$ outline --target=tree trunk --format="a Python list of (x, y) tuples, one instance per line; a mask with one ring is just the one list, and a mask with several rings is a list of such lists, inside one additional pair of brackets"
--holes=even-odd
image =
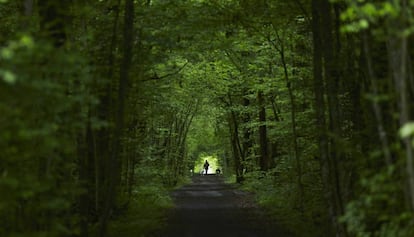
[[(105, 198), (107, 180), (109, 177), (105, 175), (111, 168), (109, 162), (110, 158), (111, 142), (110, 129), (107, 127), (101, 127), (96, 133), (96, 139), (97, 153), (95, 157), (95, 206), (96, 212), (99, 218), (102, 215), (104, 207), (104, 196)], [(107, 59), (107, 65), (108, 70), (106, 73), (106, 82), (103, 88), (98, 90), (99, 99), (100, 103), (97, 107), (97, 116), (100, 121), (104, 121), (108, 123), (112, 122), (113, 118), (112, 115), (113, 105), (112, 100), (113, 94), (112, 90), (115, 67), (115, 50), (117, 46), (118, 27), (119, 23), (120, 7), (121, 0), (117, 0), (117, 5), (113, 7), (114, 11), (114, 18)]]
[(299, 153), (299, 149), (297, 139), (296, 112), (296, 107), (294, 95), (291, 82), (289, 76), (285, 55), (284, 43), (277, 32), (276, 33), (279, 44), (279, 48), (278, 49), (284, 72), (284, 76), (286, 84), (288, 91), (291, 108), (290, 107), (291, 112), (292, 140), (294, 158), (296, 163), (297, 178), (297, 182), (299, 193), (299, 210), (303, 215), (304, 209), (304, 204), (305, 192), (302, 180), (302, 165), (300, 159)]
[(262, 171), (267, 171), (269, 168), (270, 160), (269, 162), (268, 150), (267, 137), (266, 116), (266, 111), (264, 98), (262, 90), (258, 92), (259, 113), (259, 124), (260, 122), (259, 129), (259, 134), (260, 154), (260, 167)]
[(337, 59), (334, 55), (334, 50), (332, 32), (333, 33), (331, 11), (332, 11), (331, 4), (327, 1), (323, 1), (322, 6), (322, 21), (324, 26), (322, 32), (325, 44), (323, 52), (323, 56), (325, 60), (324, 67), (326, 86), (326, 90), (328, 106), (329, 127), (329, 131), (332, 135), (330, 139), (330, 145), (329, 158), (332, 186), (334, 193), (334, 199), (336, 203), (336, 216), (338, 217), (343, 214), (343, 208), (341, 190), (341, 185), (339, 177), (338, 162), (340, 155), (338, 147), (338, 140), (341, 136), (340, 127), (339, 106), (338, 97), (338, 85), (339, 79), (336, 71), (337, 69)]
[[(340, 224), (338, 218), (344, 214), (343, 193), (342, 189), (341, 176), (339, 167), (339, 163), (341, 159), (341, 154), (338, 147), (338, 141), (341, 137), (341, 133), (339, 107), (338, 95), (339, 89), (339, 74), (337, 71), (339, 64), (338, 51), (341, 49), (333, 47), (335, 40), (333, 36), (334, 28), (333, 30), (332, 5), (328, 0), (323, 0), (320, 4), (320, 9), (321, 31), (320, 30), (324, 45), (322, 49), (322, 54), (324, 61), (323, 67), (326, 84), (326, 91), (328, 107), (329, 126), (328, 128), (331, 135), (329, 139), (329, 152), (327, 162), (331, 193), (331, 200), (333, 207), (332, 217), (336, 226), (336, 236), (347, 236), (346, 227), (342, 224)], [(339, 47), (339, 42), (336, 42), (336, 46)]]
[(63, 46), (65, 42), (67, 37), (65, 28), (66, 14), (68, 6), (68, 1), (43, 0), (42, 0), (38, 1), (38, 6), (40, 18), (40, 25), (41, 35), (47, 39), (51, 40), (54, 46), (58, 48)]
[(100, 221), (99, 235), (102, 237), (106, 236), (107, 223), (115, 204), (117, 193), (117, 187), (120, 179), (121, 151), (122, 142), (121, 144), (124, 127), (124, 121), (125, 105), (127, 97), (127, 90), (129, 83), (129, 74), (132, 58), (134, 27), (134, 0), (126, 0), (125, 5), (124, 27), (123, 32), (123, 56), (120, 68), (120, 75), (118, 88), (117, 105), (115, 124), (113, 139), (112, 150), (108, 164), (110, 168), (108, 173), (109, 179), (108, 179), (103, 212)]
[[(239, 137), (239, 124), (237, 116), (233, 110), (231, 110), (229, 118), (230, 131), (231, 141), (233, 152), (235, 164), (236, 181), (240, 183), (244, 180), (244, 161), (243, 150)], [(230, 95), (228, 95), (229, 99), (229, 107), (233, 107), (233, 103)]]
[[(395, 36), (392, 36), (388, 41), (389, 48), (388, 49), (389, 60), (395, 87), (395, 90), (399, 96), (398, 106), (399, 105), (399, 118), (400, 127), (402, 127), (411, 121), (409, 94), (409, 66), (408, 43), (407, 36), (401, 33)], [(407, 180), (409, 195), (408, 199), (411, 205), (411, 209), (414, 210), (414, 154), (412, 142), (412, 136), (407, 136), (403, 138), (403, 143), (405, 147), (406, 165)], [(406, 13), (407, 5), (408, 5), (406, 0), (402, 0), (400, 4), (401, 4), (402, 13), (399, 20), (392, 21), (392, 25), (398, 30), (397, 33), (404, 32), (405, 23), (408, 17)]]
[(92, 129), (91, 127), (90, 116), (89, 116), (86, 128), (86, 134), (83, 136), (79, 136), (78, 141), (79, 172), (79, 179), (83, 188), (86, 189), (84, 193), (80, 195), (79, 199), (80, 221), (80, 236), (84, 237), (88, 237), (89, 233), (89, 222), (91, 211), (91, 197), (93, 197), (93, 191), (92, 187), (93, 183), (93, 178), (90, 172), (91, 172), (93, 166), (95, 155), (93, 135)]
[(337, 225), (337, 221), (334, 217), (334, 209), (331, 196), (330, 179), (329, 174), (328, 155), (329, 153), (325, 114), (326, 114), (326, 105), (324, 97), (325, 93), (325, 87), (323, 77), (323, 59), (322, 52), (323, 48), (322, 45), (321, 24), (322, 26), (320, 10), (321, 12), (321, 0), (312, 0), (312, 22), (313, 44), (313, 67), (314, 89), (315, 100), (316, 130), (318, 136), (319, 158), (321, 174), (321, 178), (323, 183), (323, 190), (325, 199), (329, 209), (329, 215), (331, 222), (331, 226), (327, 226), (327, 228), (324, 232), (326, 236), (333, 236), (334, 230), (331, 228)]
[(33, 1), (35, 0), (25, 0), (24, 3), (24, 10), (25, 8), (24, 12), (25, 16), (32, 16), (33, 12), (33, 7), (34, 3)]
[[(243, 137), (242, 144), (241, 157), (242, 161), (246, 161), (250, 156), (252, 151), (251, 152), (252, 144), (251, 134), (251, 130), (247, 125), (247, 127), (243, 129)], [(246, 98), (243, 98), (243, 106), (245, 109), (241, 116), (242, 117), (242, 121), (245, 125), (252, 121), (251, 120), (249, 112), (250, 100)], [(247, 93), (244, 88), (243, 91), (243, 95)], [(236, 120), (236, 118), (238, 116), (234, 116)]]

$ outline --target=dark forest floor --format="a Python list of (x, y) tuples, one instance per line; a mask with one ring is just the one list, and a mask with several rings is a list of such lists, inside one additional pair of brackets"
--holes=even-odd
[(221, 176), (210, 175), (204, 176), (194, 176), (191, 183), (173, 192), (172, 195), (176, 206), (171, 212), (167, 220), (167, 225), (165, 229), (153, 235), (163, 237), (205, 237), (209, 236), (228, 237), (289, 237), (293, 236), (283, 231), (278, 225), (265, 216), (264, 212), (260, 210), (254, 202), (252, 195), (236, 189), (235, 185), (226, 184)]

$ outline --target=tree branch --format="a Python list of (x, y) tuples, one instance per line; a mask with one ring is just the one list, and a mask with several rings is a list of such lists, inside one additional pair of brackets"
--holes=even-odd
[(177, 74), (181, 72), (188, 64), (190, 62), (186, 62), (184, 65), (174, 72), (166, 74), (162, 76), (159, 76), (155, 74), (155, 75), (147, 79), (141, 81), (143, 81), (144, 82), (156, 80), (160, 80)]

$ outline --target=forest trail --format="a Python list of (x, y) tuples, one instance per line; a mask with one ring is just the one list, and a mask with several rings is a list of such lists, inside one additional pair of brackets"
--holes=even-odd
[(208, 237), (206, 236), (225, 237), (289, 237), (281, 230), (276, 228), (274, 223), (269, 223), (253, 202), (252, 195), (236, 189), (234, 185), (226, 184), (221, 176), (211, 175), (193, 176), (193, 182), (173, 192), (172, 196), (176, 205), (175, 209), (171, 212), (167, 222), (167, 226), (160, 236), (165, 237)]

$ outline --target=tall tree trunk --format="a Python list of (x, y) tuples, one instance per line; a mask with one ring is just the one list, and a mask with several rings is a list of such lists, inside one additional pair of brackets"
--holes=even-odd
[[(343, 193), (342, 188), (343, 188), (340, 177), (339, 161), (341, 158), (341, 154), (338, 147), (338, 141), (341, 137), (341, 135), (338, 94), (339, 90), (339, 73), (337, 72), (339, 65), (338, 51), (337, 54), (333, 53), (341, 49), (333, 47), (335, 40), (333, 36), (334, 28), (333, 30), (332, 5), (328, 0), (323, 0), (320, 5), (321, 23), (322, 23), (321, 34), (324, 44), (322, 55), (324, 59), (324, 72), (326, 84), (326, 90), (328, 107), (329, 129), (331, 136), (329, 140), (329, 149), (328, 160), (327, 160), (329, 168), (328, 170), (331, 184), (330, 185), (332, 192), (331, 200), (333, 203), (333, 218), (335, 219), (337, 236), (348, 236), (344, 225), (340, 224), (338, 218), (344, 214)], [(337, 47), (339, 44), (337, 41), (336, 43)]]
[(238, 134), (238, 122), (234, 121), (234, 117), (232, 115), (229, 122), (231, 123), (230, 127), (229, 125), (231, 134), (230, 134), (234, 160), (234, 165), (236, 176), (236, 182), (241, 183), (244, 179), (244, 166), (241, 153), (241, 148), (239, 139)]
[[(374, 99), (372, 102), (373, 110), (375, 115), (378, 133), (380, 139), (381, 145), (381, 149), (385, 158), (386, 163), (391, 166), (392, 162), (392, 157), (390, 149), (390, 143), (388, 139), (383, 116), (383, 112), (381, 107), (378, 101)], [(375, 73), (372, 60), (370, 42), (369, 37), (369, 33), (370, 32), (366, 31), (362, 33), (364, 56), (366, 63), (367, 72), (367, 76), (372, 86), (372, 93), (376, 96), (380, 96), (380, 90), (379, 86), (378, 77)]]
[(322, 26), (321, 17), (321, 0), (312, 0), (312, 22), (313, 44), (313, 69), (314, 87), (315, 103), (316, 127), (317, 136), (318, 140), (320, 168), (321, 172), (321, 177), (323, 184), (323, 190), (325, 199), (329, 209), (329, 216), (331, 223), (324, 232), (326, 236), (333, 236), (334, 231), (332, 228), (336, 229), (337, 221), (334, 217), (334, 209), (331, 196), (332, 196), (330, 185), (329, 169), (328, 160), (329, 153), (325, 113), (326, 115), (326, 105), (324, 97), (325, 93), (325, 87), (323, 77), (323, 59), (322, 52), (323, 48), (322, 45), (321, 24)]
[(115, 204), (117, 193), (117, 187), (120, 179), (121, 151), (121, 143), (124, 127), (124, 121), (125, 105), (127, 97), (127, 90), (129, 83), (129, 75), (132, 59), (134, 27), (134, 0), (125, 0), (125, 7), (124, 25), (123, 34), (123, 56), (120, 68), (120, 75), (118, 88), (117, 105), (115, 124), (113, 140), (112, 151), (110, 155), (110, 159), (108, 163), (112, 168), (107, 175), (111, 177), (108, 179), (103, 212), (100, 221), (100, 226), (99, 235), (102, 237), (106, 236), (107, 223)]
[(267, 135), (266, 118), (266, 111), (264, 98), (262, 90), (258, 92), (259, 113), (259, 124), (260, 122), (259, 129), (259, 134), (260, 154), (260, 167), (262, 171), (267, 171), (269, 167), (270, 163), (268, 153)]
[(80, 195), (79, 199), (80, 221), (80, 231), (79, 236), (88, 237), (89, 233), (89, 222), (91, 206), (91, 197), (93, 197), (93, 178), (90, 172), (91, 172), (93, 166), (95, 153), (94, 147), (93, 134), (91, 126), (90, 115), (86, 127), (86, 135), (80, 134), (78, 137), (78, 142), (79, 172), (79, 179), (83, 188), (85, 189), (84, 193)]
[(23, 16), (21, 21), (20, 22), (20, 28), (24, 31), (25, 31), (29, 30), (32, 26), (33, 19), (32, 19), (34, 7), (34, 0), (24, 0), (24, 1), (21, 7), (22, 7), (21, 13), (22, 15)]
[[(65, 43), (66, 39), (65, 25), (66, 21), (66, 14), (68, 3), (66, 2), (56, 2), (52, 0), (46, 0), (44, 1), (39, 1), (37, 3), (40, 21), (40, 29), (39, 33), (40, 37), (47, 41), (52, 42), (56, 50), (62, 48)], [(39, 177), (42, 178), (50, 176), (52, 171), (52, 163), (53, 155), (48, 157), (41, 157), (39, 161)], [(55, 77), (62, 76), (58, 73), (56, 73)]]
[[(273, 140), (271, 143), (270, 151), (269, 151), (270, 167), (275, 167), (277, 163), (276, 157), (278, 157), (278, 145), (277, 141)], [(274, 117), (274, 121), (278, 122), (282, 120), (279, 114), (280, 114), (280, 110), (277, 106), (274, 96), (270, 96), (270, 100), (272, 108), (273, 115)]]
[[(231, 109), (229, 121), (230, 127), (231, 144), (232, 144), (234, 158), (235, 164), (236, 181), (240, 183), (244, 180), (244, 160), (245, 162), (243, 151), (244, 153), (244, 151), (241, 144), (239, 136), (239, 123), (238, 118), (235, 112)], [(229, 107), (230, 107), (234, 106), (232, 100), (231, 95), (228, 95), (229, 99)]]
[(34, 0), (25, 0), (24, 3), (24, 8), (25, 10), (24, 9), (25, 16), (31, 16), (33, 13)]
[[(400, 1), (402, 14), (400, 14), (400, 18), (391, 23), (397, 30), (398, 35), (390, 37), (388, 41), (389, 48), (388, 49), (389, 60), (395, 87), (395, 90), (399, 96), (399, 118), (400, 127), (402, 127), (411, 121), (409, 94), (409, 66), (408, 43), (407, 36), (402, 33), (405, 29), (402, 27), (406, 27), (404, 23), (408, 21), (407, 11), (408, 5), (406, 0)], [(411, 205), (411, 209), (414, 210), (414, 154), (412, 142), (412, 136), (407, 136), (403, 138), (403, 143), (405, 147), (406, 165), (407, 181), (409, 193), (409, 201)]]
[[(118, 30), (121, 0), (118, 0), (115, 6), (113, 7), (114, 11), (114, 17), (108, 53), (107, 60), (107, 65), (108, 70), (106, 73), (106, 82), (103, 88), (98, 91), (99, 99), (100, 103), (97, 107), (97, 115), (98, 119), (109, 123), (113, 120), (112, 115), (113, 108), (112, 101), (113, 94), (112, 90), (115, 67), (115, 50), (117, 46)], [(102, 216), (104, 205), (104, 200), (106, 189), (107, 180), (109, 177), (105, 175), (111, 168), (109, 162), (110, 158), (111, 142), (110, 129), (107, 127), (101, 127), (96, 133), (97, 153), (95, 157), (95, 207), (98, 217)]]
[[(408, 88), (407, 84), (408, 80), (407, 75), (407, 37), (403, 37), (400, 39), (392, 39), (390, 51), (392, 68), (395, 85), (396, 90), (399, 95), (399, 100), (400, 126), (402, 127), (410, 122), (410, 110), (408, 96)], [(411, 136), (403, 137), (403, 142), (405, 147), (406, 163), (406, 168), (409, 193), (409, 197), (412, 209), (414, 210), (414, 154), (413, 147), (411, 141)]]
[(332, 135), (330, 139), (330, 152), (329, 156), (330, 164), (331, 178), (333, 178), (333, 186), (335, 198), (335, 202), (337, 202), (337, 212), (338, 218), (343, 212), (343, 208), (341, 198), (341, 186), (339, 178), (338, 162), (339, 156), (338, 142), (337, 141), (341, 135), (340, 130), (338, 92), (338, 83), (339, 79), (336, 71), (337, 69), (337, 59), (334, 55), (334, 50), (332, 32), (333, 33), (331, 11), (332, 11), (331, 4), (327, 1), (323, 1), (322, 6), (322, 21), (324, 26), (322, 32), (325, 44), (323, 52), (323, 56), (325, 60), (324, 67), (326, 86), (326, 90), (328, 106), (329, 127), (329, 131)]
[(297, 135), (296, 112), (296, 107), (294, 95), (292, 87), (292, 84), (290, 80), (286, 61), (284, 43), (278, 33), (276, 32), (277, 37), (279, 44), (278, 49), (284, 72), (284, 76), (289, 95), (291, 116), (292, 136), (293, 150), (294, 158), (296, 163), (297, 179), (297, 184), (299, 192), (299, 209), (303, 215), (304, 209), (304, 204), (305, 192), (302, 180), (302, 166), (299, 154), (299, 148), (297, 139), (298, 135)]
[[(244, 162), (245, 161), (250, 157), (252, 151), (251, 150), (253, 143), (252, 144), (251, 133), (252, 135), (251, 130), (247, 125), (243, 130), (242, 150), (241, 154), (241, 158)], [(249, 112), (250, 100), (247, 98), (243, 98), (243, 106), (245, 109), (241, 116), (243, 124), (248, 124), (251, 120), (250, 114)], [(243, 94), (247, 94), (246, 89), (245, 87), (243, 90)]]
[(44, 0), (38, 1), (38, 6), (40, 18), (40, 25), (41, 35), (46, 38), (52, 41), (55, 47), (59, 48), (59, 47), (63, 46), (67, 38), (65, 25), (67, 8), (69, 3), (66, 1)]
[(290, 109), (291, 113), (292, 135), (292, 144), (294, 157), (296, 165), (297, 177), (297, 184), (299, 191), (299, 209), (303, 214), (304, 206), (303, 200), (305, 192), (304, 191), (304, 187), (302, 181), (302, 167), (299, 155), (299, 148), (297, 140), (296, 112), (296, 108), (293, 90), (291, 84), (289, 77), (288, 69), (285, 54), (285, 49), (284, 42), (277, 29), (276, 28), (275, 24), (272, 24), (276, 37), (277, 43), (276, 43), (268, 38), (269, 43), (271, 43), (275, 49), (279, 54), (283, 69), (285, 82), (288, 90), (291, 107)]

